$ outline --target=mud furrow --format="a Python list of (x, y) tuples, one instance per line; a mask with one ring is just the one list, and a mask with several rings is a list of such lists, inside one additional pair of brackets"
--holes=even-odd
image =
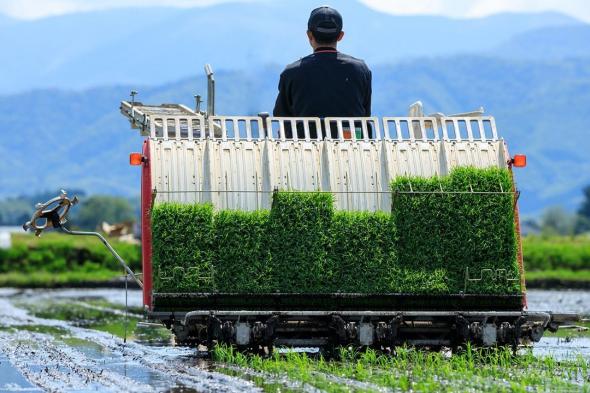
[[(150, 371), (164, 374), (171, 380), (175, 380), (187, 387), (191, 387), (201, 391), (231, 392), (260, 391), (253, 383), (216, 372), (211, 372), (200, 369), (182, 360), (194, 354), (194, 349), (148, 347), (132, 342), (125, 343), (119, 338), (103, 332), (77, 327), (67, 322), (30, 316), (25, 310), (14, 306), (9, 300), (0, 298), (0, 314), (3, 326), (35, 325), (59, 327), (67, 330), (72, 337), (89, 341), (109, 350), (116, 356), (121, 357), (123, 362), (131, 362), (140, 365)], [(108, 380), (102, 379), (82, 367), (74, 367), (75, 363), (71, 364), (71, 369), (67, 372), (56, 371), (46, 372), (52, 378), (41, 378), (39, 373), (31, 369), (27, 364), (32, 364), (33, 360), (25, 357), (29, 362), (18, 358), (17, 353), (11, 350), (14, 345), (7, 344), (1, 346), (0, 350), (6, 353), (10, 360), (23, 374), (30, 381), (48, 390), (64, 390), (64, 385), (88, 388), (88, 384), (93, 382), (93, 377), (97, 378), (108, 387)], [(61, 357), (47, 343), (50, 336), (46, 336), (44, 340), (39, 340), (34, 344), (42, 346), (36, 351), (30, 343), (26, 349), (40, 356), (46, 353)], [(3, 333), (3, 343), (9, 343), (14, 340), (15, 334)], [(19, 332), (17, 336), (21, 339), (28, 336)], [(121, 390), (129, 391), (131, 385), (126, 385)], [(31, 333), (27, 333), (32, 340)]]
[(51, 336), (39, 333), (21, 332), (17, 338), (12, 335), (5, 333), (0, 333), (0, 350), (7, 356), (10, 361), (29, 381), (42, 388), (49, 391), (80, 390), (91, 388), (98, 388), (111, 391), (152, 392), (153, 388), (148, 385), (138, 383), (126, 377), (103, 368), (99, 363), (70, 348), (60, 348)]
[(130, 318), (134, 318), (143, 319), (144, 317), (143, 315), (130, 312), (125, 313), (125, 311), (119, 309), (99, 306), (95, 305), (82, 301), (71, 301), (70, 303), (89, 309), (103, 312), (108, 313), (119, 316), (126, 316)]
[(148, 348), (133, 342), (124, 343), (119, 339), (101, 332), (72, 327), (70, 331), (78, 338), (94, 342), (111, 351), (151, 369), (164, 373), (170, 377), (182, 380), (185, 385), (201, 390), (220, 392), (262, 391), (251, 382), (228, 376), (221, 373), (202, 370), (182, 361), (182, 356), (186, 357), (194, 354), (194, 349), (168, 348), (163, 348), (159, 351), (154, 348)]

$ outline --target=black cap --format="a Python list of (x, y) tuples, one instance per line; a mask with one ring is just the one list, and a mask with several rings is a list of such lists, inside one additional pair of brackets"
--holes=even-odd
[(336, 10), (327, 6), (323, 6), (315, 9), (311, 12), (308, 22), (308, 30), (312, 32), (315, 38), (320, 41), (327, 41), (336, 40), (340, 32), (342, 31), (343, 23), (341, 14)]

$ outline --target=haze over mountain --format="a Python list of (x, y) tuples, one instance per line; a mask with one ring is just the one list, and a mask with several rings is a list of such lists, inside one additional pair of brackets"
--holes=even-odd
[[(141, 101), (153, 103), (180, 102), (193, 106), (192, 95), (206, 92), (202, 69), (204, 62), (211, 62), (217, 72), (217, 112), (225, 114), (251, 114), (272, 110), (279, 75), (284, 64), (310, 52), (304, 34), (308, 11), (316, 2), (294, 1), (233, 4), (191, 9), (130, 9), (73, 14), (30, 21), (16, 20), (0, 16), (0, 76), (0, 135), (4, 136), (0, 148), (0, 197), (31, 193), (60, 187), (81, 188), (91, 193), (111, 193), (133, 196), (139, 193), (139, 170), (127, 164), (128, 152), (139, 150), (141, 139), (118, 113), (118, 104), (135, 88)], [(511, 151), (528, 153), (529, 167), (516, 173), (523, 194), (521, 207), (525, 214), (536, 214), (546, 206), (559, 204), (573, 210), (581, 198), (580, 188), (590, 183), (590, 140), (586, 137), (590, 116), (590, 25), (559, 14), (503, 14), (475, 20), (463, 20), (440, 17), (405, 17), (379, 13), (354, 1), (342, 3), (346, 34), (341, 50), (366, 59), (373, 69), (373, 110), (376, 115), (405, 115), (410, 103), (422, 99), (427, 112), (463, 112), (483, 105), (488, 113), (495, 115), (501, 135), (507, 139)]]
[[(503, 60), (479, 56), (420, 59), (392, 66), (382, 66), (374, 68), (374, 98), (373, 109), (376, 115), (390, 114), (405, 115), (409, 104), (421, 98), (428, 112), (440, 111), (451, 113), (473, 109), (483, 104), (488, 113), (495, 115), (501, 135), (507, 139), (511, 152), (526, 152), (529, 158), (529, 167), (517, 172), (517, 178), (523, 191), (521, 207), (525, 214), (537, 213), (547, 205), (560, 204), (572, 209), (579, 203), (582, 187), (590, 182), (590, 141), (587, 137), (588, 112), (582, 108), (590, 108), (590, 65), (585, 59), (544, 62), (524, 62)], [(127, 166), (128, 152), (140, 150), (141, 138), (118, 113), (118, 101), (126, 99), (131, 86), (121, 86), (77, 92), (42, 90), (0, 98), (0, 129), (13, 137), (0, 146), (0, 153), (4, 158), (0, 171), (0, 190), (6, 195), (55, 188), (59, 186), (81, 188), (93, 193), (137, 194), (139, 190), (139, 169)], [(272, 109), (280, 66), (256, 71), (218, 72), (217, 77), (218, 112), (224, 114), (251, 114)], [(140, 87), (138, 99), (150, 103), (181, 102), (192, 106), (192, 94), (205, 91), (204, 77), (187, 79), (157, 87)]]
[[(204, 63), (211, 63), (218, 69), (253, 69), (270, 64), (284, 65), (310, 51), (304, 35), (309, 10), (317, 6), (317, 1), (300, 0), (225, 4), (214, 6), (185, 9), (157, 8), (121, 9), (72, 14), (29, 21), (0, 18), (0, 53), (5, 54), (0, 65), (0, 95), (35, 88), (53, 87), (75, 89), (120, 83), (154, 85), (176, 80), (200, 72)], [(396, 16), (375, 11), (356, 1), (349, 0), (337, 4), (344, 17), (346, 36), (341, 49), (362, 58), (373, 66), (392, 63), (414, 57), (446, 56), (461, 53), (485, 53), (493, 50), (516, 35), (547, 27), (577, 26), (582, 22), (558, 13), (518, 14), (501, 14), (479, 19), (453, 19), (435, 16)]]
[(553, 26), (536, 29), (517, 34), (497, 47), (491, 52), (506, 58), (535, 59), (557, 59), (579, 57), (590, 57), (590, 25), (584, 24), (577, 25)]

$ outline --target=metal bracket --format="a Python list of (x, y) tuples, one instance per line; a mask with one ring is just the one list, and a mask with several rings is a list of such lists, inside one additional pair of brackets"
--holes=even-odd
[(23, 224), (23, 228), (25, 231), (34, 230), (37, 237), (40, 237), (43, 231), (52, 227), (58, 229), (67, 222), (67, 215), (72, 206), (78, 203), (77, 197), (70, 199), (67, 196), (67, 192), (62, 189), (60, 195), (51, 199), (44, 203), (37, 203), (35, 206), (35, 211), (30, 220)]

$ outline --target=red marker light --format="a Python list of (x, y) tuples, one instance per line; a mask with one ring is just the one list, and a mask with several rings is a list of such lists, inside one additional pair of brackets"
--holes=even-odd
[(138, 166), (142, 165), (143, 161), (143, 157), (141, 153), (130, 153), (129, 160), (130, 165), (133, 166)]
[(522, 168), (527, 166), (527, 160), (526, 155), (520, 154), (514, 155), (512, 162), (512, 163), (514, 167)]

